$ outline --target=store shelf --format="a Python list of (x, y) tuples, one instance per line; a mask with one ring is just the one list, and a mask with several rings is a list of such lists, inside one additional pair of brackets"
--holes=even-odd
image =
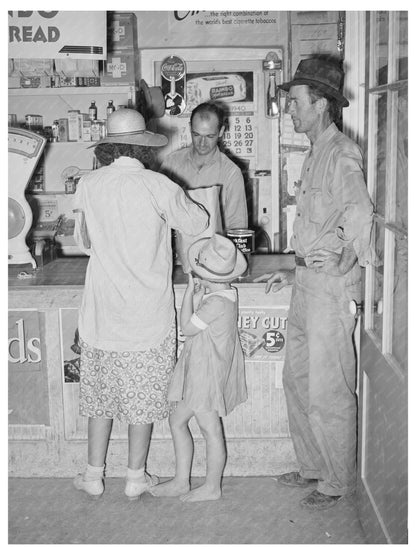
[(46, 88), (24, 88), (8, 89), (9, 96), (13, 97), (22, 96), (67, 96), (84, 94), (95, 95), (125, 94), (131, 91), (136, 91), (137, 89), (136, 85), (132, 84), (119, 84), (121, 85), (93, 87), (68, 87)]

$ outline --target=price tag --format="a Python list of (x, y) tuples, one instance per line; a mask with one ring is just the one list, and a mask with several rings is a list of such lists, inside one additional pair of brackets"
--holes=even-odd
[(39, 209), (39, 222), (51, 222), (57, 220), (58, 216), (59, 216), (58, 211), (58, 204), (57, 200), (51, 199), (45, 200), (41, 199), (38, 201)]

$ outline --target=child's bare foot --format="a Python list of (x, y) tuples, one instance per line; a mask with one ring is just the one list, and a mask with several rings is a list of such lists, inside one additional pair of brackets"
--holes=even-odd
[(174, 479), (172, 479), (152, 487), (148, 490), (153, 496), (158, 497), (176, 497), (188, 493), (190, 489), (189, 482), (180, 482)]
[(199, 487), (194, 489), (183, 495), (181, 495), (180, 500), (186, 502), (193, 502), (202, 501), (217, 500), (221, 498), (221, 488), (215, 489), (211, 487), (204, 484)]

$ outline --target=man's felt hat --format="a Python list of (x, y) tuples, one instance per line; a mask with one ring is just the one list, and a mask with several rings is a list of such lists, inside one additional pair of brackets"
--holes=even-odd
[(337, 100), (340, 107), (345, 107), (349, 106), (349, 101), (343, 95), (343, 85), (344, 73), (338, 62), (321, 58), (309, 58), (301, 61), (298, 66), (292, 80), (277, 86), (281, 89), (287, 92), (292, 86), (303, 85), (307, 85), (316, 86), (326, 95)]

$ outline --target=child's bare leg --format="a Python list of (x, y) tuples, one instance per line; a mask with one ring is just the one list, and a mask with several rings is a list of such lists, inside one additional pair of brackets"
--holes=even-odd
[(189, 421), (194, 414), (183, 402), (179, 402), (175, 410), (171, 414), (169, 420), (170, 427), (173, 439), (176, 463), (175, 474), (174, 478), (153, 487), (149, 490), (151, 494), (157, 497), (175, 497), (189, 492), (190, 488), (190, 475), (193, 453), (193, 440), (188, 425)]
[(192, 502), (199, 501), (216, 500), (221, 497), (221, 481), (226, 459), (226, 454), (224, 437), (220, 418), (216, 411), (195, 414), (199, 426), (206, 441), (206, 465), (207, 469), (205, 483), (186, 494), (181, 496), (181, 501)]

